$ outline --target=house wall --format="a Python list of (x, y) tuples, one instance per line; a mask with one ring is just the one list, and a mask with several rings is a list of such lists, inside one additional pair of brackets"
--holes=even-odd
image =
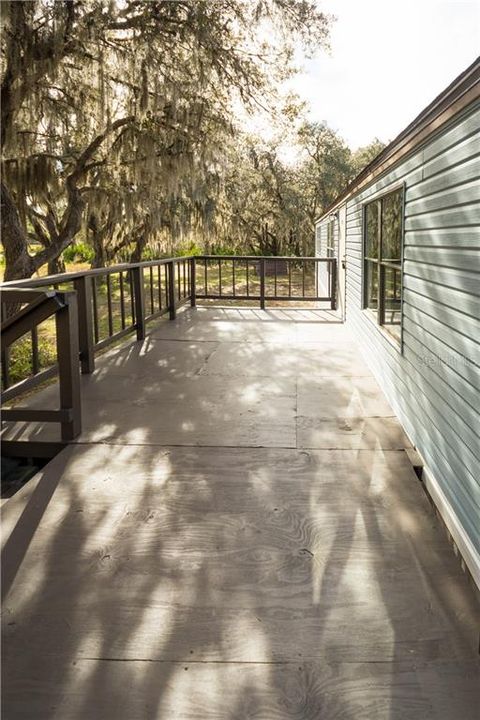
[[(477, 582), (480, 586), (480, 222), (480, 106), (478, 102), (397, 165), (347, 201), (347, 237), (346, 320), (355, 333), (371, 368), (414, 445), (418, 448), (427, 466), (427, 485)], [(405, 218), (403, 296), (403, 347), (401, 352), (362, 309), (362, 204), (397, 181), (405, 182)], [(319, 236), (323, 237), (326, 218), (319, 223)]]

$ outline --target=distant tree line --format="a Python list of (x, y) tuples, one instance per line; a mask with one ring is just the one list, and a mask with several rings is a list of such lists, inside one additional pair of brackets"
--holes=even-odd
[[(286, 105), (280, 91), (283, 81), (292, 75), (294, 49), (301, 46), (307, 55), (327, 43), (331, 19), (319, 11), (314, 0), (153, 0), (145, 3), (138, 0), (30, 0), (26, 2), (2, 2), (1, 87), (2, 206), (1, 225), (6, 280), (31, 276), (46, 264), (50, 272), (62, 271), (64, 258), (83, 253), (94, 266), (195, 249), (280, 253), (299, 253), (311, 250), (314, 219), (381, 146), (377, 141), (360, 153), (352, 153), (336, 134), (323, 125), (301, 121), (302, 107), (294, 101)], [(260, 107), (277, 123), (283, 143), (286, 128), (292, 129), (291, 145), (296, 148), (296, 161), (283, 158), (281, 140), (264, 141), (244, 129), (243, 118)]]

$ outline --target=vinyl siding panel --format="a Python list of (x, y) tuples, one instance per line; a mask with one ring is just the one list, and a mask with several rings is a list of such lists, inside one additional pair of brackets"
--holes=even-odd
[[(346, 255), (347, 259), (346, 318), (388, 399), (448, 500), (454, 516), (480, 555), (480, 108), (478, 102), (396, 166), (347, 201)], [(399, 181), (405, 184), (405, 222), (403, 280), (403, 346), (397, 348), (362, 308), (362, 208), (364, 203)]]
[(412, 276), (404, 275), (404, 294), (407, 300), (411, 300), (414, 294), (420, 295), (427, 298), (431, 298), (449, 307), (453, 307), (465, 314), (471, 315), (475, 319), (480, 317), (480, 297), (455, 289), (451, 289), (443, 285), (437, 284), (418, 278)]
[(433, 230), (426, 230), (410, 231), (405, 241), (405, 245), (417, 246), (436, 247), (438, 246), (460, 248), (471, 247), (478, 248), (480, 245), (480, 229), (476, 226), (465, 228), (441, 228)]
[(463, 271), (454, 268), (442, 267), (435, 265), (422, 265), (409, 260), (404, 262), (404, 275), (423, 278), (437, 284), (457, 289), (475, 296), (478, 294), (478, 274), (470, 269)]
[(443, 131), (437, 138), (429, 143), (423, 150), (423, 155), (425, 162), (449, 149), (450, 147), (458, 145), (474, 134), (478, 134), (480, 128), (479, 123), (479, 115), (474, 111), (473, 113), (468, 113), (464, 119), (457, 122), (447, 130)]
[(480, 153), (480, 129), (475, 135), (454, 146), (449, 148), (431, 160), (425, 162), (423, 169), (423, 178), (428, 178), (446, 169), (470, 159), (474, 157)]
[(417, 198), (425, 198), (444, 189), (455, 188), (479, 177), (480, 173), (480, 156), (477, 156), (472, 159), (454, 168), (450, 168), (430, 179), (425, 181), (420, 177), (419, 183), (414, 184), (409, 182), (408, 189), (407, 200), (413, 200)]
[(409, 217), (440, 209), (458, 207), (466, 203), (478, 201), (478, 181), (475, 180), (470, 183), (465, 183), (459, 187), (449, 188), (426, 197), (420, 197), (414, 200), (407, 200), (408, 204), (408, 213)]

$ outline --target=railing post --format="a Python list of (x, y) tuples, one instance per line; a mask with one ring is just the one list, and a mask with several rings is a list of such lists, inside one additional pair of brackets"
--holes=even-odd
[(331, 309), (336, 311), (336, 298), (337, 282), (336, 277), (337, 279), (337, 274), (336, 259), (332, 259), (331, 261)]
[(260, 276), (260, 308), (265, 310), (265, 259), (261, 258), (259, 262)]
[(174, 320), (176, 317), (175, 285), (175, 262), (170, 260), (167, 264), (168, 286), (168, 298), (169, 314), (170, 320)]
[(64, 293), (65, 306), (55, 314), (56, 332), (56, 344), (58, 367), (60, 403), (60, 409), (70, 411), (70, 419), (61, 422), (61, 435), (63, 441), (71, 441), (81, 433), (81, 406), (79, 360), (79, 342), (77, 312), (77, 298), (75, 293)]
[(93, 339), (92, 297), (92, 277), (85, 275), (74, 280), (74, 288), (77, 294), (78, 320), (79, 344), (80, 352), (81, 370), (83, 374), (88, 374), (93, 372), (95, 368), (94, 346)]
[(136, 329), (137, 340), (140, 341), (144, 340), (146, 335), (145, 312), (144, 284), (143, 269), (141, 266), (136, 266), (132, 268), (132, 275), (134, 290), (135, 323)]
[(190, 261), (190, 283), (191, 303), (191, 307), (196, 307), (196, 258), (192, 257)]

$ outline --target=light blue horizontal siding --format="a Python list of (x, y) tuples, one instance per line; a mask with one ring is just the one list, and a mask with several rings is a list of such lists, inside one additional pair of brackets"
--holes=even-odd
[(464, 228), (437, 228), (437, 229), (410, 231), (405, 239), (405, 245), (433, 247), (440, 246), (458, 248), (472, 247), (477, 248), (480, 246), (480, 228), (476, 226)]
[[(346, 318), (393, 408), (445, 494), (458, 520), (480, 554), (480, 107), (478, 103), (443, 129), (410, 156), (347, 201), (347, 237)], [(399, 181), (405, 184), (405, 219), (403, 297), (403, 352), (399, 351), (361, 308), (362, 278), (362, 204)]]
[(428, 196), (421, 196), (416, 199), (409, 200), (411, 195), (407, 194), (408, 213), (409, 217), (441, 209), (459, 207), (467, 203), (478, 201), (478, 180), (473, 180), (472, 182), (464, 184), (438, 192)]

